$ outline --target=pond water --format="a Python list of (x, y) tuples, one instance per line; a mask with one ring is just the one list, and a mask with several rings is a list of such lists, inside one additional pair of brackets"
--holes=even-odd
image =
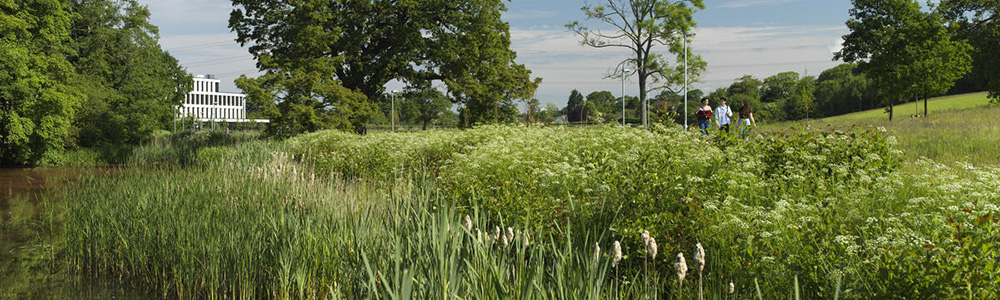
[(108, 169), (92, 168), (49, 168), (45, 169), (0, 169), (0, 299), (143, 299), (160, 298), (139, 288), (132, 287), (115, 279), (105, 280), (77, 274), (53, 251), (54, 238), (43, 230), (46, 226), (44, 214), (50, 212), (42, 199), (45, 193), (60, 192), (73, 187), (73, 181), (81, 176), (102, 175), (110, 173)]

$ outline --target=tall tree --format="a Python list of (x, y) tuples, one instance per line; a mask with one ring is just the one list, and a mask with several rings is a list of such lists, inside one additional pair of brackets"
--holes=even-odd
[[(854, 6), (850, 12), (852, 18), (846, 24), (852, 32), (844, 37), (844, 48), (836, 53), (834, 58), (850, 62), (858, 62), (861, 69), (866, 72), (881, 89), (882, 95), (889, 105), (889, 119), (893, 118), (893, 106), (898, 100), (918, 97), (927, 89), (944, 87), (949, 88), (964, 74), (968, 72), (968, 47), (964, 42), (952, 41), (946, 33), (942, 16), (936, 12), (923, 12), (918, 2), (913, 0), (852, 0)], [(925, 86), (933, 83), (933, 87)]]
[(986, 86), (990, 93), (992, 103), (1000, 103), (1000, 68), (996, 67), (1000, 65), (1000, 1), (994, 0), (985, 1), (981, 0), (943, 0), (940, 7), (952, 25), (956, 38), (968, 40), (974, 48), (972, 52), (974, 69), (972, 73), (986, 82)]
[(64, 2), (56, 0), (22, 0), (18, 1), (0, 1), (0, 75), (0, 165), (30, 165), (57, 161), (66, 144), (73, 117), (82, 97), (76, 89), (66, 83), (73, 76), (72, 68), (65, 56), (72, 53), (72, 49), (66, 47), (69, 41), (70, 14), (66, 11)]
[(137, 143), (149, 136), (153, 130), (168, 128), (176, 113), (174, 106), (181, 104), (192, 83), (191, 78), (171, 55), (160, 48), (157, 27), (149, 23), (150, 11), (133, 0), (70, 0), (68, 9), (74, 13), (71, 28), (72, 46), (77, 52), (68, 58), (80, 75), (75, 83), (87, 96), (74, 122), (80, 146), (91, 146), (110, 143)]
[(570, 94), (567, 101), (567, 106), (563, 110), (563, 114), (568, 114), (572, 111), (583, 105), (583, 101), (585, 100), (584, 96), (577, 89), (573, 89)]
[[(603, 26), (611, 26), (614, 32), (606, 32), (598, 28), (593, 29), (579, 22), (571, 22), (565, 26), (582, 37), (581, 44), (597, 48), (606, 48), (615, 47), (629, 50), (633, 56), (619, 63), (610, 77), (619, 78), (632, 74), (623, 74), (622, 70), (632, 66), (639, 82), (639, 98), (641, 106), (641, 116), (643, 124), (648, 124), (646, 93), (662, 88), (672, 89), (684, 82), (684, 61), (686, 57), (690, 78), (698, 78), (706, 65), (699, 55), (691, 55), (690, 46), (684, 54), (685, 35), (696, 24), (693, 19), (693, 13), (705, 8), (702, 0), (683, 0), (675, 1), (653, 0), (605, 0), (595, 5), (588, 5), (581, 8), (587, 19), (596, 21)], [(654, 52), (654, 46), (666, 46), (669, 52), (678, 56), (673, 66), (665, 57)]]
[(462, 104), (465, 118), (473, 123), (501, 119), (498, 115), (509, 111), (514, 101), (533, 93), (538, 81), (529, 80), (530, 72), (522, 65), (514, 64), (516, 54), (510, 50), (509, 26), (499, 18), (504, 9), (503, 0), (450, 1), (446, 0), (412, 1), (341, 1), (307, 0), (278, 3), (267, 0), (232, 0), (235, 7), (230, 19), (230, 28), (237, 33), (237, 40), (246, 46), (258, 60), (258, 68), (269, 74), (280, 74), (297, 69), (313, 73), (329, 85), (343, 85), (336, 97), (340, 99), (355, 99), (354, 93), (364, 96), (356, 101), (340, 102), (317, 99), (305, 89), (297, 101), (309, 100), (314, 110), (321, 108), (318, 103), (325, 102), (332, 106), (317, 111), (330, 115), (340, 114), (344, 108), (356, 114), (336, 117), (349, 120), (358, 132), (363, 132), (374, 102), (386, 102), (385, 85), (392, 79), (415, 85), (426, 85), (428, 81), (440, 80), (445, 82), (453, 99)]

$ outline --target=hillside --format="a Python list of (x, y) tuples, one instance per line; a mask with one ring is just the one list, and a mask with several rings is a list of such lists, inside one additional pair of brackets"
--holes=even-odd
[[(883, 109), (879, 109), (808, 121), (786, 122), (761, 126), (761, 131), (765, 133), (797, 130), (805, 126), (812, 130), (842, 130), (855, 126), (872, 126), (883, 127), (896, 137), (911, 162), (925, 156), (941, 163), (967, 162), (977, 165), (1000, 165), (1000, 107), (989, 105), (986, 93), (972, 93), (935, 98), (928, 101), (929, 113), (927, 117), (913, 117), (917, 106), (912, 103), (896, 106), (896, 115), (891, 123)], [(919, 102), (920, 111), (923, 112), (923, 103)]]

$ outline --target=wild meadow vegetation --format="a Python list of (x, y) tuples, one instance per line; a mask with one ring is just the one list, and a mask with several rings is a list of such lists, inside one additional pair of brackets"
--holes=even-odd
[(430, 298), (633, 299), (768, 299), (780, 298), (839, 299), (951, 298), (991, 299), (999, 296), (1000, 167), (957, 163), (946, 165), (925, 159), (908, 163), (894, 138), (878, 128), (836, 132), (804, 132), (758, 136), (747, 141), (719, 135), (708, 139), (669, 126), (645, 130), (606, 126), (582, 128), (487, 126), (469, 130), (398, 134), (374, 133), (364, 136), (334, 131), (317, 132), (281, 142), (251, 141), (226, 146), (200, 134), (174, 138), (173, 143), (142, 146), (115, 175), (88, 179), (77, 189), (49, 199), (56, 211), (47, 221), (62, 238), (53, 252), (79, 274), (131, 281), (167, 298), (344, 298), (426, 299)]
[[(950, 164), (965, 162), (980, 165), (1000, 165), (1000, 151), (994, 151), (1000, 143), (1000, 107), (989, 104), (986, 92), (934, 98), (928, 103), (929, 113), (923, 117), (923, 103), (917, 103), (921, 117), (906, 116), (890, 121), (885, 118), (885, 110), (879, 109), (803, 122), (787, 122), (761, 126), (762, 130), (765, 134), (773, 132), (796, 132), (804, 130), (828, 131), (837, 130), (847, 131), (861, 124), (872, 127), (883, 127), (893, 136), (897, 138), (900, 148), (906, 152), (906, 161), (915, 162), (923, 158), (928, 158), (941, 163)], [(913, 103), (897, 107), (897, 111), (903, 111), (904, 106), (914, 112), (918, 111)]]

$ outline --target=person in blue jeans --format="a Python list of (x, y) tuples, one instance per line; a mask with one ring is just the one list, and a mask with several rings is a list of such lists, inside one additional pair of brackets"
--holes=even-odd
[(720, 131), (730, 132), (731, 120), (733, 114), (730, 108), (727, 104), (727, 99), (722, 97), (720, 106), (715, 108), (715, 115), (716, 123)]
[(708, 130), (710, 127), (710, 121), (712, 118), (714, 113), (712, 108), (709, 104), (709, 98), (702, 98), (702, 104), (696, 112), (696, 116), (698, 120), (699, 124), (701, 130), (703, 135), (708, 136), (709, 134)]
[(739, 118), (738, 123), (741, 131), (740, 135), (744, 140), (748, 140), (749, 136), (749, 126), (751, 125), (757, 127), (756, 123), (749, 105), (747, 100), (742, 101), (742, 106), (739, 111)]

